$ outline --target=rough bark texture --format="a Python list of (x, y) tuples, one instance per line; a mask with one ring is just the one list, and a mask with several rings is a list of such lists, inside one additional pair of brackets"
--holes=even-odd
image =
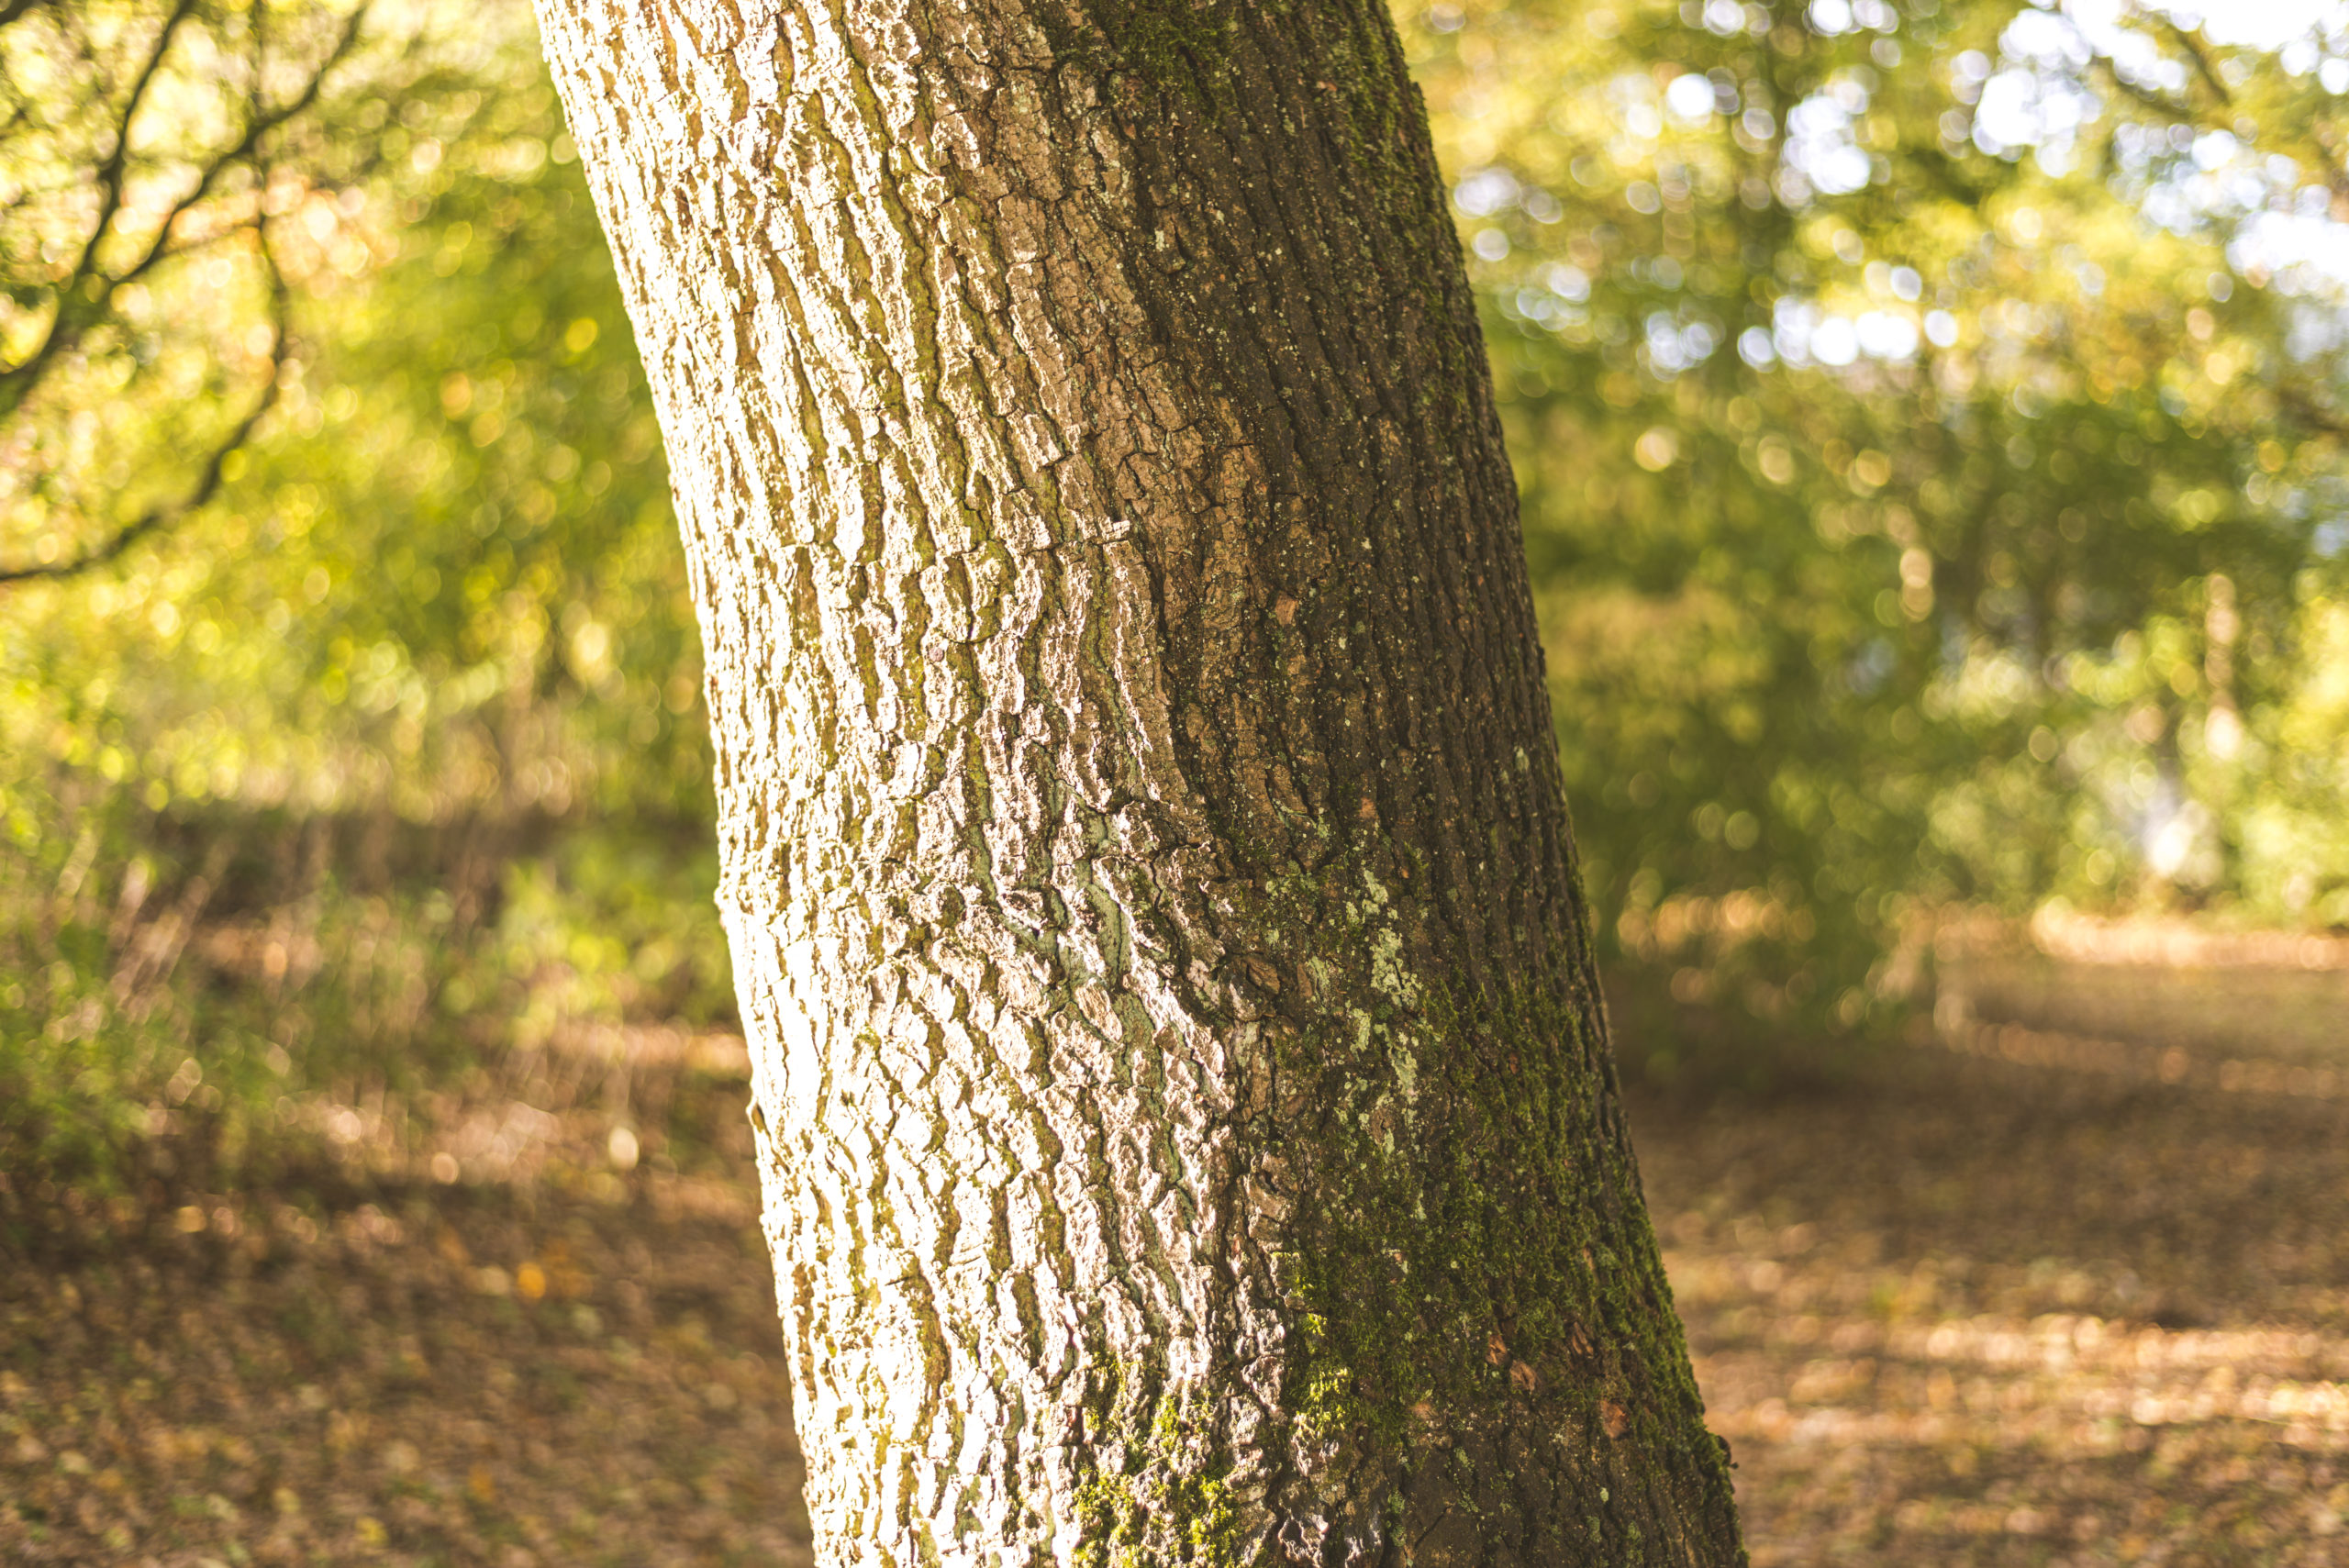
[(1508, 470), (1421, 108), (1383, 8), (1355, 0), (1275, 0), (1220, 8), (1095, 0), (541, 0), (548, 50), (614, 246), (666, 431), (711, 673), (728, 923), (754, 1058), (767, 1205), (820, 1554), (866, 1563), (1731, 1563), (1741, 1560), (1723, 1448), (1707, 1433), (1619, 1112), (1575, 876)]

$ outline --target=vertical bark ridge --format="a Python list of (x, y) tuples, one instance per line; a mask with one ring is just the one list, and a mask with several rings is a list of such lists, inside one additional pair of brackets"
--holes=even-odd
[(820, 1551), (870, 1562), (1725, 1563), (1741, 1560), (1721, 1450), (1706, 1432), (1615, 1102), (1507, 466), (1470, 299), (1419, 107), (1385, 11), (1356, 0), (1189, 6), (1125, 0), (540, 0), (548, 49), (618, 263), (667, 437), (711, 676), (728, 927), (754, 1062), (766, 1198)]

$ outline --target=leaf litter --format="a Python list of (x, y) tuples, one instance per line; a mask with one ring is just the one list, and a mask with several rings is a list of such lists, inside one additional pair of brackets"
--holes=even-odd
[(115, 1226), (41, 1238), (26, 1254), (0, 1253), (0, 1562), (15, 1564), (117, 1564), (179, 1568), (285, 1563), (483, 1564), (804, 1564), (811, 1560), (773, 1289), (743, 1137), (726, 1145), (723, 1180), (549, 1163), (531, 1184), (374, 1184), (326, 1197), (212, 1196)]
[[(1844, 1561), (1961, 1565), (2239, 1564), (2282, 1568), (2349, 1562), (2349, 1106), (2310, 1062), (2339, 1055), (2339, 1011), (2307, 1010), (2291, 1040), (2260, 1039), (2290, 984), (2184, 972), (2094, 976), (2114, 1005), (2082, 1010), (2097, 987), (1995, 974), (1948, 1023), (1831, 1087), (1707, 1102), (1635, 1091), (1631, 1114), (1649, 1196), (1713, 1426), (1732, 1442), (1742, 1510), (1755, 1568)], [(2121, 1042), (2062, 1032), (2118, 1019), (2129, 1029)]]
[[(1823, 1086), (1713, 1096), (1633, 1086), (1630, 1105), (1647, 1189), (1714, 1428), (1730, 1440), (1755, 1568), (1841, 1562), (2085, 1568), (2094, 1564), (2326, 1565), (2349, 1553), (2349, 1103), (2285, 1072), (2176, 1073), (2159, 1018), (2187, 1019), (2210, 1060), (2229, 1048), (2211, 1007), (2139, 1008), (2136, 1059), (1995, 1017), (2028, 987), (1986, 985), (1956, 1024)], [(800, 1466), (738, 1092), (712, 1094), (708, 1157), (692, 1177), (639, 1168), (616, 1180), (594, 1138), (573, 1139), (526, 1180), (375, 1182), (341, 1192), (203, 1197), (0, 1255), (0, 1562), (195, 1568), (281, 1562), (488, 1565), (809, 1562)]]

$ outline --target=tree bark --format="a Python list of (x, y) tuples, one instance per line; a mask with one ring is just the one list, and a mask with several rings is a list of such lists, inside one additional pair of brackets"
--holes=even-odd
[(1423, 118), (1386, 13), (1364, 0), (1277, 0), (1202, 8), (1141, 0), (540, 0), (547, 48), (615, 251), (665, 430), (710, 673), (728, 928), (753, 1059), (766, 1204), (820, 1556), (872, 1563), (1728, 1563), (1742, 1561), (1723, 1446), (1707, 1431), (1620, 1117), (1562, 793), (1517, 516), (1475, 316)]

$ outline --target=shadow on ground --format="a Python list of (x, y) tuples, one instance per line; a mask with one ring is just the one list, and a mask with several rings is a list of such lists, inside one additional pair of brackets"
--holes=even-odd
[[(1743, 1516), (1756, 1568), (1842, 1561), (1914, 1564), (2326, 1564), (2349, 1561), (2349, 1102), (2333, 1095), (2220, 1088), (2220, 1083), (2331, 1084), (2255, 1056), (2180, 1058), (2163, 1039), (2119, 1041), (1966, 1019), (1960, 1029), (1888, 1058), (1836, 1091), (1707, 1104), (1635, 1096), (1631, 1116), (1645, 1182), (1713, 1424), (1733, 1441)], [(2201, 1046), (2224, 1049), (2205, 1019)]]
[[(1635, 1091), (1631, 1110), (1646, 1182), (1714, 1425), (1731, 1439), (1754, 1563), (2321, 1565), (2348, 1560), (2349, 1081), (2229, 1056), (2223, 1019), (2198, 1018), (2193, 1040), (2097, 1040), (1998, 1023), (1992, 986), (1954, 1030), (1887, 1056), (1836, 1087), (1715, 1099)], [(0, 1561), (30, 1564), (799, 1564), (808, 1560), (798, 1465), (744, 1138), (726, 1136), (696, 1175), (547, 1166), (529, 1183), (388, 1183), (360, 1193), (179, 1207), (62, 1249), (0, 1259)]]
[(749, 1185), (645, 1174), (632, 1180), (543, 1181), (531, 1187), (392, 1186), (362, 1203), (283, 1201), (180, 1213), (137, 1234), (83, 1238), (71, 1254), (0, 1259), (0, 1563), (221, 1566), (225, 1564), (797, 1564), (810, 1560), (769, 1269)]

